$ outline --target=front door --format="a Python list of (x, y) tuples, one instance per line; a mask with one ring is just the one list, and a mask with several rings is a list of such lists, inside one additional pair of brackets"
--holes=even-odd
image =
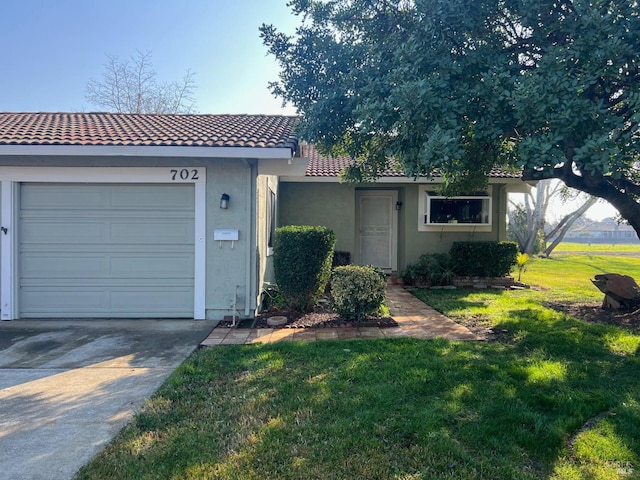
[(358, 234), (358, 263), (362, 265), (375, 265), (389, 272), (397, 270), (397, 212), (395, 208), (397, 197), (397, 191), (373, 190), (359, 191), (356, 194)]

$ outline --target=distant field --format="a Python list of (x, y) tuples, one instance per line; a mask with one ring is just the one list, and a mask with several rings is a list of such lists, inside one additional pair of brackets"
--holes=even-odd
[(562, 242), (554, 249), (551, 255), (567, 252), (585, 252), (597, 254), (605, 254), (609, 255), (619, 253), (624, 255), (635, 254), (640, 255), (640, 244), (594, 244), (576, 243)]

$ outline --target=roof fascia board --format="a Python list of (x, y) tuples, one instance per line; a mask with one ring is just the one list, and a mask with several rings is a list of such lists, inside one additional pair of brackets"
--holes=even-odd
[[(435, 177), (432, 179), (427, 179), (423, 178), (416, 180), (406, 177), (381, 177), (377, 181), (365, 183), (369, 185), (390, 184), (405, 184), (409, 183), (418, 184), (438, 184), (442, 183), (441, 177)], [(340, 179), (337, 177), (321, 176), (281, 176), (279, 181), (294, 183), (340, 183)], [(519, 178), (511, 178), (495, 177), (489, 179), (489, 184), (515, 184), (519, 185), (525, 183)]]
[(279, 159), (291, 159), (295, 153), (290, 148), (282, 147), (207, 147), (199, 146), (195, 147), (183, 146), (129, 146), (115, 145), (111, 146), (95, 145), (1, 145), (0, 150), (0, 156), (105, 156), (154, 157), (208, 158), (256, 158)]

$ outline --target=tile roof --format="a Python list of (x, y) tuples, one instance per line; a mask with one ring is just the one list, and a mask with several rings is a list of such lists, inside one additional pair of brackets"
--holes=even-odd
[[(310, 159), (304, 176), (311, 177), (338, 177), (340, 172), (346, 167), (353, 163), (355, 159), (348, 157), (327, 157), (323, 156), (316, 150), (312, 144), (303, 143), (301, 146), (301, 157)], [(493, 168), (489, 177), (494, 178), (512, 178), (516, 179), (521, 177), (521, 172), (516, 173), (504, 171), (498, 168)], [(384, 177), (388, 177), (405, 178), (405, 174), (400, 170), (390, 167), (379, 176)]]
[(293, 132), (298, 117), (270, 115), (154, 114), (84, 113), (0, 113), (0, 145), (78, 145), (101, 146), (158, 146), (290, 148), (295, 151), (299, 142)]

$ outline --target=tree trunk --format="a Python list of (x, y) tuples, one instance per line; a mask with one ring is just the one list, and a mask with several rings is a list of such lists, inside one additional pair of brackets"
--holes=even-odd
[(592, 206), (596, 203), (597, 199), (596, 197), (591, 197), (580, 207), (563, 218), (555, 229), (549, 234), (548, 238), (552, 238), (557, 231), (557, 235), (550, 245), (546, 247), (543, 253), (544, 256), (549, 257), (551, 253), (560, 242), (561, 242), (568, 231), (575, 222), (578, 219)]

